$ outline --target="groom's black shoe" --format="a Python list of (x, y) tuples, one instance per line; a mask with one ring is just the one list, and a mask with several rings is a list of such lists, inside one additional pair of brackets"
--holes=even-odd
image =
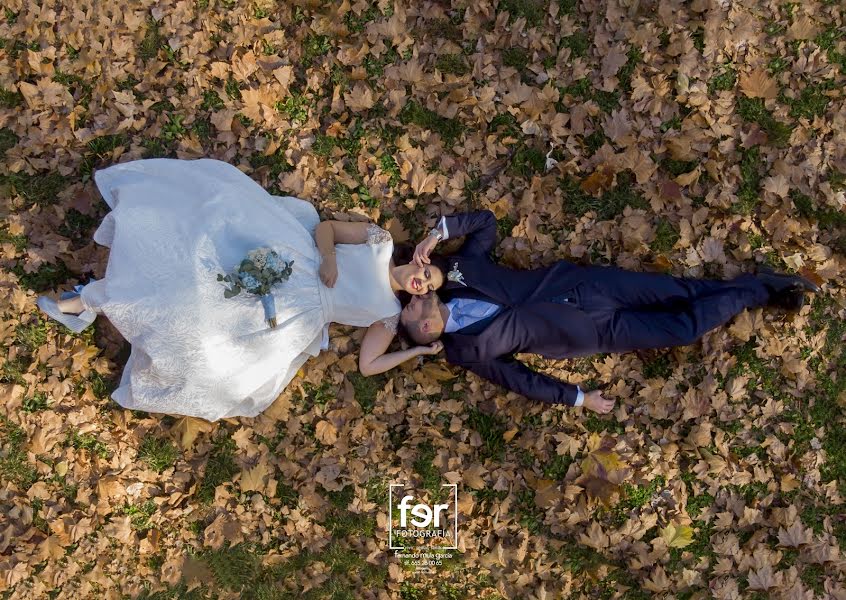
[(759, 266), (756, 270), (756, 277), (763, 282), (771, 294), (794, 287), (810, 292), (817, 293), (821, 291), (820, 287), (804, 277), (796, 275), (790, 275), (777, 273), (769, 267), (763, 266)]
[(797, 285), (793, 286), (769, 293), (771, 294), (766, 305), (780, 308), (788, 312), (799, 312), (805, 303), (805, 290)]

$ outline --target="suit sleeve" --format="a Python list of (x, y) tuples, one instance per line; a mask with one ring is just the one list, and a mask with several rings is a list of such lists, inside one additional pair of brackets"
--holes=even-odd
[(497, 231), (496, 218), (490, 210), (482, 210), (448, 216), (443, 219), (449, 238), (467, 236), (461, 249), (461, 253), (480, 255), (486, 255), (492, 251), (496, 243)]
[(562, 404), (574, 407), (581, 391), (578, 386), (560, 381), (554, 378), (533, 371), (523, 364), (512, 357), (508, 358), (502, 357), (484, 362), (464, 364), (467, 369), (482, 377), (534, 400), (538, 400), (550, 404)]

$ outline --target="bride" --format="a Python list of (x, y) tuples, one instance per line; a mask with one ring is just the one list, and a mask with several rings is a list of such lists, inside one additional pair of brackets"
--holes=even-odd
[[(95, 173), (95, 183), (111, 209), (93, 236), (96, 243), (111, 247), (105, 277), (61, 294), (58, 302), (42, 295), (37, 304), (47, 314), (77, 332), (91, 324), (97, 314), (104, 314), (131, 344), (131, 353), (112, 398), (127, 409), (201, 417), (211, 421), (229, 417), (258, 415), (272, 403), (309, 357), (328, 347), (328, 322), (368, 327), (361, 346), (359, 365), (365, 376), (384, 372), (411, 358), (440, 351), (440, 343), (388, 353), (402, 309), (397, 293), (420, 295), (441, 287), (444, 273), (434, 265), (395, 264), (392, 236), (374, 224), (320, 220), (310, 203), (295, 198), (273, 196), (235, 167), (217, 160), (146, 159), (115, 165)], [(230, 272), (255, 248), (268, 247), (293, 264), (289, 279), (270, 288), (275, 301), (277, 326), (269, 329), (258, 297), (244, 294), (226, 298), (216, 274)]]

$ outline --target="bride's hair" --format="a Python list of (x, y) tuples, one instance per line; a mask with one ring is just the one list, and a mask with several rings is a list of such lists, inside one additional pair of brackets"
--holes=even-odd
[[(407, 244), (395, 244), (392, 257), (395, 265), (404, 265), (412, 262), (415, 246)], [(429, 257), (431, 265), (437, 267), (442, 273), (445, 282), (449, 270), (448, 263), (448, 257), (433, 252)], [(401, 291), (398, 295), (404, 307), (410, 299), (410, 295), (407, 292)]]

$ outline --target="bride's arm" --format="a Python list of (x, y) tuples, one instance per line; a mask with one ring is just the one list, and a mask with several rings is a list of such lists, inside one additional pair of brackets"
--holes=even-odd
[(350, 244), (359, 244), (367, 241), (369, 222), (322, 221), (318, 224), (315, 234), (316, 243), (321, 257), (321, 263), (319, 271), (321, 279), (327, 287), (333, 287), (337, 279), (337, 265), (335, 259), (335, 243)]
[(387, 328), (380, 320), (369, 327), (362, 342), (359, 360), (359, 369), (362, 375), (369, 376), (385, 372), (408, 360), (421, 355), (438, 353), (442, 346), (438, 341), (429, 346), (416, 346), (408, 349), (389, 353), (385, 353), (395, 334)]

